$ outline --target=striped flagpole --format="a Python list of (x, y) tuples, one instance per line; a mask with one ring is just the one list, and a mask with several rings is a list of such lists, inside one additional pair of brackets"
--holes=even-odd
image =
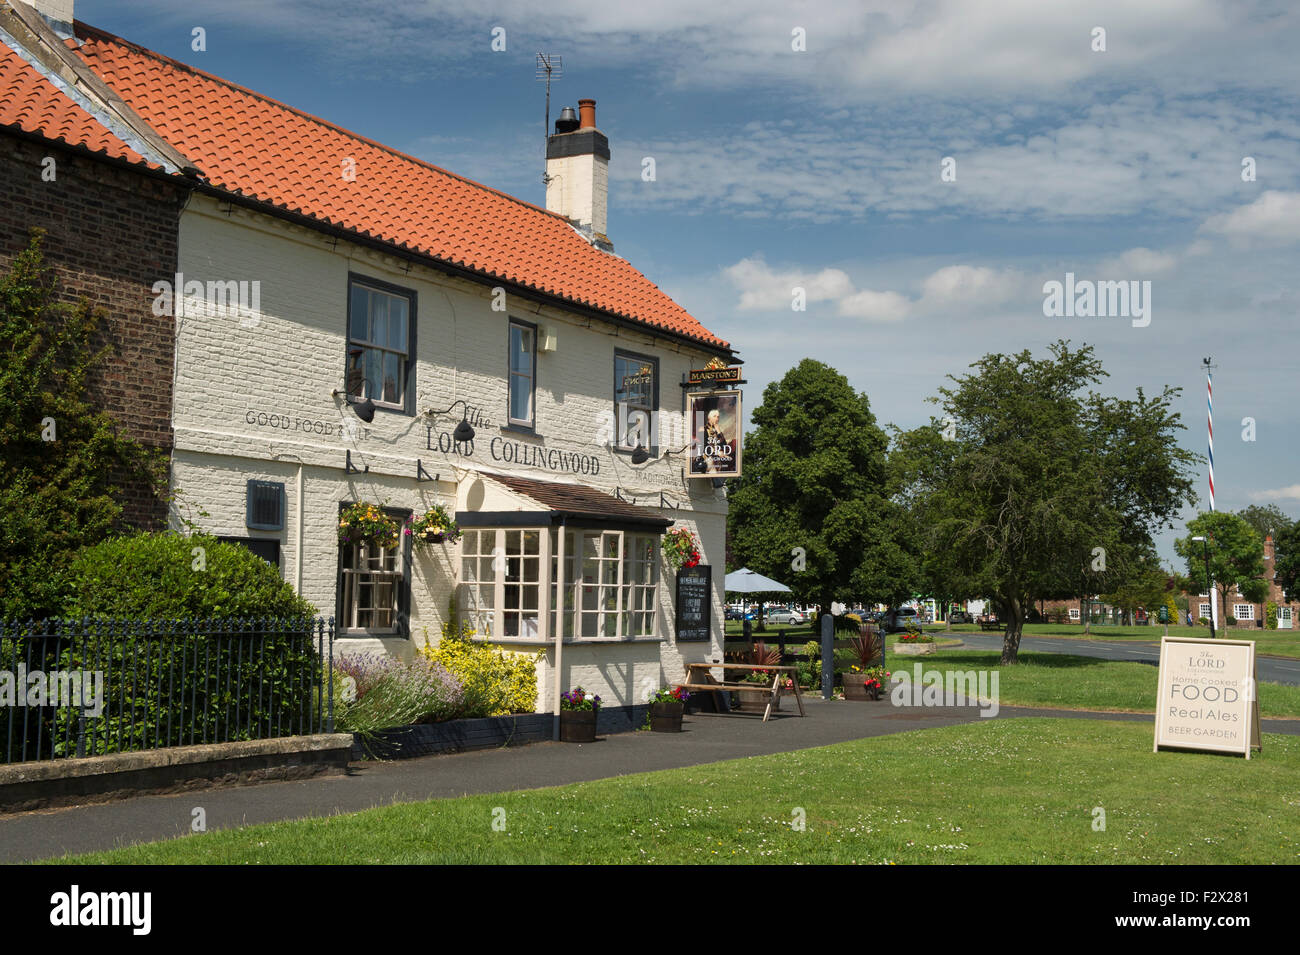
[[(1210, 358), (1206, 358), (1204, 362), (1207, 374), (1207, 417), (1208, 439), (1208, 467), (1209, 501), (1211, 514), (1215, 511), (1214, 497), (1213, 442), (1212, 374), (1212, 364)], [(1207, 581), (1211, 607), (1211, 619), (1214, 627), (1217, 631), (1220, 622), (1216, 588), (1212, 578)]]
[(1212, 401), (1212, 374), (1207, 363), (1207, 384), (1208, 446), (1209, 470), (1208, 474), (1210, 511), (1215, 512), (1214, 468), (1213, 463), (1213, 424)]

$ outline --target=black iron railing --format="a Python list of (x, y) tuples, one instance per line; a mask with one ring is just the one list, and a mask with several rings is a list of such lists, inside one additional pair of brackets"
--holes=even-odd
[(17, 623), (0, 621), (0, 753), (8, 763), (333, 731), (333, 618), (160, 620), (115, 618)]

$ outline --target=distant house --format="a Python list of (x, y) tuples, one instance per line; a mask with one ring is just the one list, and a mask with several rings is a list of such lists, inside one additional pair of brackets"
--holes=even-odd
[[(81, 165), (121, 179), (121, 232), (91, 213), (59, 243), (60, 268), (121, 257), (132, 273), (115, 319), (147, 340), (157, 334), (158, 367), (145, 374), (129, 353), (118, 373), (161, 399), (148, 420), (171, 444), (171, 478), (201, 528), (255, 549), (271, 560), (305, 597), (338, 620), (338, 649), (408, 656), (447, 626), (465, 622), (483, 639), (541, 655), (539, 708), (549, 710), (559, 690), (581, 685), (615, 703), (644, 702), (649, 690), (682, 676), (685, 664), (721, 656), (726, 494), (721, 482), (690, 477), (685, 387), (689, 370), (738, 362), (734, 350), (614, 251), (606, 227), (608, 139), (596, 124), (594, 99), (564, 114), (548, 144), (547, 209), (521, 201), (70, 18), (71, 0), (39, 0), (46, 18), (4, 2), (5, 23), (24, 22), (1, 36), (7, 68), (30, 84), (37, 108), (2, 113), (15, 169), (32, 181), (39, 156), (74, 119), (80, 131), (66, 147)], [(340, 509), (373, 502), (399, 522), (444, 505), (464, 531), (460, 542), (429, 546), (339, 543)], [(660, 554), (660, 537), (670, 525), (690, 528), (713, 575), (707, 640), (678, 640), (676, 584)], [(80, 75), (105, 101), (77, 108), (60, 100), (62, 76)], [(4, 236), (8, 253), (26, 224), (43, 219), (36, 185)], [(51, 218), (63, 215), (59, 202), (98, 202), (85, 188), (72, 199), (51, 200)], [(447, 616), (455, 595), (459, 620)]]

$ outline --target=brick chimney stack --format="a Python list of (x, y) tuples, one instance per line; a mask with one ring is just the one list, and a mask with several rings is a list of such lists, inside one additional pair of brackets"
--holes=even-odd
[(20, 0), (33, 8), (58, 29), (59, 35), (70, 35), (74, 16), (74, 0)]
[(607, 236), (608, 165), (610, 154), (608, 139), (596, 126), (595, 99), (581, 99), (579, 103), (579, 117), (575, 127), (572, 110), (567, 108), (556, 123), (555, 133), (548, 138), (547, 151), (546, 206), (548, 210), (564, 215), (599, 247), (613, 250)]

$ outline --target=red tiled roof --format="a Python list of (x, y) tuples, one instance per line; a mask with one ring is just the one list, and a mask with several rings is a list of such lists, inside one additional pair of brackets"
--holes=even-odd
[(629, 503), (613, 496), (581, 485), (542, 481), (503, 474), (484, 472), (491, 479), (542, 504), (551, 510), (573, 515), (668, 525), (673, 522), (656, 511)]
[(0, 127), (9, 127), (129, 162), (153, 166), (116, 135), (103, 125), (7, 45), (0, 42)]
[[(202, 171), (211, 185), (420, 253), (492, 278), (506, 281), (719, 348), (728, 346), (626, 261), (591, 246), (562, 217), (399, 152), (239, 86), (77, 22), (80, 47), (67, 42), (100, 77), (161, 136)], [(344, 179), (342, 162), (355, 160), (355, 181)]]

